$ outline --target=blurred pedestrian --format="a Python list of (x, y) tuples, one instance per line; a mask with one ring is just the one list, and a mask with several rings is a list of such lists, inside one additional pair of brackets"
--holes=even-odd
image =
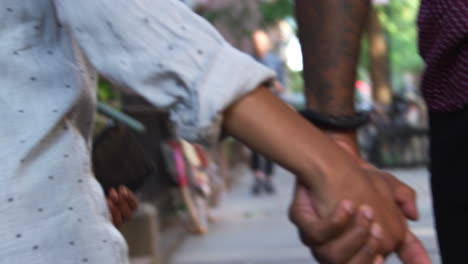
[(254, 50), (253, 56), (256, 60), (272, 70), (276, 73), (276, 79), (273, 86), (273, 92), (278, 95), (286, 91), (286, 74), (285, 70), (284, 63), (279, 56), (272, 51), (272, 44), (270, 39), (268, 35), (265, 31), (261, 30), (257, 30), (252, 33), (252, 42)]
[[(286, 78), (285, 74), (284, 65), (280, 58), (271, 51), (271, 42), (269, 37), (264, 30), (257, 30), (252, 33), (252, 42), (254, 49), (253, 57), (259, 62), (271, 69), (275, 71), (277, 78), (272, 88), (272, 92), (279, 95), (285, 91), (285, 82)], [(260, 194), (262, 190), (269, 194), (275, 194), (275, 188), (273, 183), (274, 163), (260, 154), (252, 150), (251, 159), (251, 168), (254, 174), (254, 182), (252, 188), (252, 193), (256, 195)]]

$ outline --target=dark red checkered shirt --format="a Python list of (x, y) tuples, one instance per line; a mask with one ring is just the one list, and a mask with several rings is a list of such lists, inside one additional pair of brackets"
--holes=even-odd
[(422, 0), (420, 14), (418, 19), (419, 29), (419, 40), (420, 52), (427, 66), (422, 81), (422, 90), (427, 103), (431, 111), (443, 112), (452, 111), (462, 108), (468, 104), (468, 0)]

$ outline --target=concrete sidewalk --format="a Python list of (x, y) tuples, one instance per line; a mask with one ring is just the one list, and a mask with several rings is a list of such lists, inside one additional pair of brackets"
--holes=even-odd
[[(251, 197), (250, 190), (252, 179), (250, 172), (246, 169), (242, 170), (239, 181), (232, 193), (230, 193), (224, 202), (222, 219), (211, 226), (208, 235), (201, 237), (192, 236), (188, 238), (170, 262), (172, 264), (289, 264), (311, 264), (315, 263), (306, 248), (300, 243), (294, 226), (288, 221), (287, 210), (291, 199), (293, 184), (293, 176), (288, 172), (279, 168), (276, 171), (275, 181), (279, 192), (274, 196)], [(397, 170), (391, 172), (417, 190), (419, 197), (419, 205), (422, 219), (417, 223), (411, 224), (411, 228), (424, 243), (429, 251), (435, 264), (439, 264), (438, 254), (433, 227), (430, 192), (428, 185), (428, 175), (426, 169), (416, 169), (412, 170)], [(401, 263), (394, 257), (390, 257), (386, 263)]]

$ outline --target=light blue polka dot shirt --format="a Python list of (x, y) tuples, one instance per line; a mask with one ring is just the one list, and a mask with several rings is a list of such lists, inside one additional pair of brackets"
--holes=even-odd
[(189, 139), (209, 141), (217, 135), (222, 111), (231, 103), (274, 75), (271, 71), (227, 44), (215, 29), (177, 0), (2, 0), (0, 7), (0, 182), (0, 263), (59, 264), (78, 263), (114, 264), (128, 263), (126, 244), (120, 234), (111, 224), (102, 189), (93, 177), (90, 161), (90, 138), (95, 110), (97, 72), (119, 86), (139, 93), (159, 108), (168, 110), (181, 136)]

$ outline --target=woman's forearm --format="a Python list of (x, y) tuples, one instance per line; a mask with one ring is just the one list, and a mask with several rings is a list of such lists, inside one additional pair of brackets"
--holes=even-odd
[(333, 179), (326, 178), (332, 168), (331, 165), (334, 159), (349, 161), (346, 154), (336, 146), (336, 144), (292, 109), (266, 89), (259, 88), (245, 96), (229, 107), (225, 112), (224, 130), (228, 133), (237, 138), (245, 144), (268, 157), (294, 173), (311, 188), (322, 187), (324, 181), (328, 182)]

